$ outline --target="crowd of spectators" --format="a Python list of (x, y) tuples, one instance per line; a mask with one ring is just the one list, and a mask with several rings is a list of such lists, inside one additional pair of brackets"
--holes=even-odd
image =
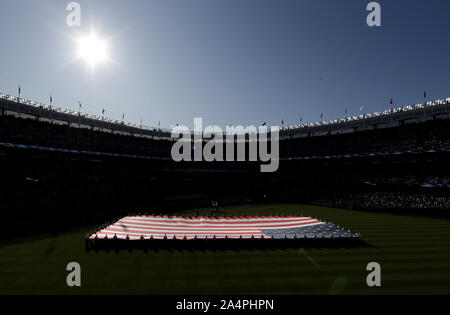
[[(116, 157), (77, 155), (67, 153), (0, 147), (0, 208), (3, 220), (0, 224), (0, 229), (12, 226), (12, 222), (39, 222), (63, 217), (70, 218), (98, 213), (127, 213), (133, 211), (160, 211), (171, 203), (194, 199), (207, 208), (214, 199), (225, 205), (225, 200), (259, 200), (281, 202), (315, 202), (341, 208), (372, 209), (450, 209), (450, 175), (447, 165), (450, 152), (413, 154), (386, 157), (382, 156), (348, 159), (283, 161), (278, 172), (271, 174), (260, 174), (260, 163), (177, 163), (170, 160), (162, 161)], [(36, 121), (3, 116), (0, 120), (0, 142), (103, 152), (159, 156), (164, 157), (170, 154), (171, 142), (167, 140), (155, 140), (131, 136), (117, 135)], [(448, 121), (437, 121), (391, 129), (350, 134), (281, 141), (280, 150), (282, 156), (321, 155), (390, 151), (409, 149), (448, 147), (450, 137)], [(422, 188), (423, 184), (442, 185), (442, 188)]]
[(31, 119), (21, 119), (10, 116), (2, 116), (0, 119), (0, 141), (16, 144), (33, 145), (65, 149), (70, 149), (97, 152), (152, 156), (163, 157), (169, 157), (172, 142), (165, 140), (154, 140), (137, 136), (127, 135), (76, 127), (55, 123), (43, 122)]
[(362, 181), (367, 184), (384, 185), (401, 185), (420, 186), (427, 185), (447, 187), (450, 186), (450, 177), (446, 176), (420, 176), (410, 175), (412, 176), (384, 177), (379, 176), (366, 179)]
[[(322, 156), (356, 154), (366, 154), (378, 152), (392, 152), (408, 150), (426, 150), (444, 148), (450, 148), (450, 120), (441, 120), (409, 125), (399, 127), (337, 135), (304, 138), (291, 140), (283, 140), (280, 144), (280, 152), (281, 158), (314, 156)], [(163, 157), (169, 158), (173, 141), (165, 140), (157, 140), (135, 136), (118, 134), (46, 122), (29, 119), (20, 119), (10, 116), (0, 116), (0, 141), (17, 144), (34, 145), (66, 149), (70, 149), (100, 152)]]
[(352, 193), (333, 196), (332, 200), (328, 200), (332, 206), (340, 208), (375, 210), (383, 209), (384, 210), (407, 209), (433, 209), (450, 210), (450, 194), (408, 192), (394, 191), (390, 192), (380, 191), (367, 191), (365, 192)]
[(287, 157), (318, 156), (357, 154), (384, 153), (411, 150), (427, 150), (443, 148), (450, 148), (450, 121), (445, 120), (439, 121), (432, 121), (419, 124), (410, 124), (405, 126), (345, 134), (305, 138), (292, 140), (283, 141), (281, 145), (282, 149), (282, 154)]

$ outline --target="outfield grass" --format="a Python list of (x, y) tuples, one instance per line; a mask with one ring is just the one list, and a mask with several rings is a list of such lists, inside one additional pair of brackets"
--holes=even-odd
[[(450, 220), (412, 217), (350, 211), (311, 206), (291, 205), (272, 205), (267, 206), (229, 208), (224, 210), (230, 214), (303, 214), (329, 221), (363, 235), (363, 240), (372, 246), (356, 248), (257, 250), (223, 251), (206, 251), (192, 250), (176, 251), (164, 250), (105, 252), (84, 252), (84, 236), (91, 228), (51, 236), (0, 243), (0, 294), (222, 294), (226, 295), (241, 294), (450, 294)], [(82, 268), (82, 288), (68, 288), (66, 284), (66, 265), (73, 261), (80, 263)], [(368, 288), (366, 284), (366, 265), (374, 261), (382, 265), (382, 288)]]

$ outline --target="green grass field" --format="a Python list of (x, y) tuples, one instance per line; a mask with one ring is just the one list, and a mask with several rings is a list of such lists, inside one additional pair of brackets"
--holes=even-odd
[[(234, 295), (240, 294), (450, 294), (450, 220), (348, 211), (312, 206), (290, 205), (269, 205), (271, 206), (239, 207), (221, 209), (231, 214), (303, 214), (329, 221), (363, 235), (363, 240), (372, 246), (355, 248), (252, 250), (213, 250), (207, 251), (193, 250), (173, 251), (169, 250), (147, 251), (139, 250), (114, 252), (94, 251), (86, 253), (84, 249), (84, 236), (92, 227), (62, 234), (10, 241), (0, 243), (0, 294), (214, 294)], [(373, 261), (382, 264), (382, 288), (368, 288), (366, 284), (366, 265)], [(82, 288), (70, 288), (66, 286), (66, 265), (73, 261), (80, 263), (82, 270)]]

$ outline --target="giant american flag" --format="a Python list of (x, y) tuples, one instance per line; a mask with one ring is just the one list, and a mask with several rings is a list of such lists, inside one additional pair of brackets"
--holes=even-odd
[(262, 239), (281, 238), (293, 238), (297, 237), (312, 238), (320, 234), (324, 237), (351, 237), (350, 232), (346, 232), (329, 223), (325, 223), (310, 217), (286, 216), (230, 217), (189, 217), (167, 216), (127, 216), (113, 224), (102, 229), (90, 236), (91, 239), (98, 238), (139, 240), (140, 239), (176, 239), (181, 240), (204, 239), (241, 239), (258, 238)]

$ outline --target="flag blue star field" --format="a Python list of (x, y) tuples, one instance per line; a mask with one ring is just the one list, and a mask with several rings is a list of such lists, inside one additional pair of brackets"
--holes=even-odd
[(175, 239), (182, 240), (205, 239), (249, 239), (253, 238), (264, 239), (325, 238), (351, 238), (357, 236), (330, 223), (325, 223), (310, 217), (282, 216), (238, 217), (196, 217), (192, 218), (172, 216), (128, 216), (90, 236), (91, 239), (98, 238), (139, 240), (140, 239)]

